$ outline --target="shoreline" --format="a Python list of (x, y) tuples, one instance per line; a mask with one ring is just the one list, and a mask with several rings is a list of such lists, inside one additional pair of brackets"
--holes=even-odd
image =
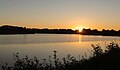
[(116, 37), (120, 37), (119, 35), (98, 35), (90, 34), (86, 34), (74, 33), (68, 33), (70, 34), (66, 33), (29, 33), (23, 34), (25, 33), (21, 34), (23, 33), (19, 34), (18, 33), (14, 34), (0, 34), (1, 35), (23, 35), (36, 34), (58, 34), (63, 35), (61, 34), (70, 35), (81, 35), (94, 36), (109, 36)]

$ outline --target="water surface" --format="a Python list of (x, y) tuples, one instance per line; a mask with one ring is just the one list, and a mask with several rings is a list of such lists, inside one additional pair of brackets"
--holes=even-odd
[[(56, 54), (61, 58), (67, 55), (68, 54), (74, 55), (77, 59), (79, 55), (84, 55), (86, 53), (90, 55), (92, 49), (91, 44), (100, 44), (105, 46), (107, 42), (108, 43), (112, 41), (116, 41), (118, 42), (120, 41), (120, 37), (104, 36), (90, 36), (86, 35), (70, 34), (24, 34), (26, 35), (22, 34), (24, 35), (0, 35), (0, 64), (7, 62), (10, 63), (13, 61), (13, 57), (12, 54), (15, 53), (19, 52), (21, 57), (26, 56), (24, 55), (28, 55), (31, 58), (35, 56), (37, 56), (41, 61), (44, 58), (48, 58), (49, 55), (53, 56), (53, 52), (55, 49), (58, 53)], [(106, 47), (101, 47), (104, 48)]]

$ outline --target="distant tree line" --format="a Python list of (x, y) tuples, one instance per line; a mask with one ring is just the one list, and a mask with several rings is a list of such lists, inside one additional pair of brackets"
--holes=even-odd
[(99, 31), (96, 29), (91, 30), (90, 28), (88, 29), (86, 29), (84, 28), (81, 33), (83, 35), (97, 35), (110, 36), (120, 36), (120, 30), (116, 31), (114, 29), (108, 30), (104, 29), (101, 31)]
[(46, 33), (50, 34), (48, 33), (59, 34), (76, 34), (80, 31), (76, 30), (68, 29), (50, 29), (46, 28), (42, 29), (32, 28), (20, 27), (16, 26), (4, 25), (5, 26), (1, 26), (0, 29), (0, 34), (29, 34), (42, 33)]
[(0, 34), (33, 34), (37, 33), (52, 34), (75, 34), (90, 35), (96, 35), (111, 36), (120, 36), (120, 30), (116, 31), (114, 29), (110, 30), (103, 29), (102, 31), (99, 31), (96, 29), (91, 30), (90, 28), (88, 29), (83, 28), (81, 32), (79, 32), (79, 30), (65, 29), (50, 29), (46, 28), (42, 29), (32, 28), (20, 27), (16, 26), (4, 25), (2, 26), (0, 26)]

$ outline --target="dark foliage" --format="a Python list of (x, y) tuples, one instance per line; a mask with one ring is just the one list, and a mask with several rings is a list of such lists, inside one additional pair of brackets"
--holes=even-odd
[(88, 59), (83, 56), (81, 58), (79, 55), (79, 60), (77, 60), (73, 55), (72, 57), (69, 53), (67, 56), (68, 57), (63, 58), (63, 62), (62, 60), (61, 62), (57, 56), (57, 51), (53, 51), (54, 53), (53, 60), (50, 55), (48, 59), (43, 59), (43, 61), (41, 64), (40, 62), (37, 58), (37, 57), (32, 58), (34, 59), (29, 59), (28, 56), (23, 57), (25, 58), (20, 59), (19, 55), (18, 57), (19, 53), (15, 54), (13, 54), (15, 62), (13, 66), (8, 66), (6, 62), (6, 65), (3, 65), (2, 68), (4, 70), (120, 70), (120, 48), (118, 44), (113, 42), (109, 44), (108, 44), (105, 50), (101, 49), (101, 46), (99, 45), (92, 45), (93, 48), (92, 53), (93, 53), (91, 58), (90, 56)]
[(31, 34), (40, 33), (53, 34), (78, 34), (79, 33), (78, 30), (66, 29), (47, 29), (49, 28), (41, 29), (29, 28), (23, 27), (13, 26), (7, 25), (3, 25), (5, 26), (1, 26), (0, 29), (0, 34)]
[(37, 33), (52, 34), (75, 34), (90, 35), (95, 35), (110, 36), (120, 36), (120, 30), (118, 31), (112, 30), (114, 29), (110, 30), (106, 30), (104, 29), (101, 31), (99, 31), (96, 29), (91, 30), (90, 28), (88, 29), (83, 28), (82, 32), (79, 32), (79, 30), (65, 29), (50, 29), (46, 28), (42, 29), (32, 28), (20, 27), (16, 26), (4, 25), (5, 26), (0, 26), (0, 35), (3, 34), (33, 34)]
[(108, 30), (102, 29), (104, 30), (100, 31), (99, 31), (96, 29), (91, 30), (90, 28), (88, 29), (83, 28), (82, 32), (80, 33), (83, 35), (96, 35), (109, 36), (120, 36), (120, 30), (118, 31), (112, 30), (114, 29)]

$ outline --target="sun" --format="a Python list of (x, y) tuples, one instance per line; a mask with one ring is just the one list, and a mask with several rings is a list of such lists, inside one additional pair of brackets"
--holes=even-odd
[(80, 27), (76, 27), (75, 30), (79, 30), (80, 33), (84, 27), (85, 28), (86, 27), (78, 26)]

